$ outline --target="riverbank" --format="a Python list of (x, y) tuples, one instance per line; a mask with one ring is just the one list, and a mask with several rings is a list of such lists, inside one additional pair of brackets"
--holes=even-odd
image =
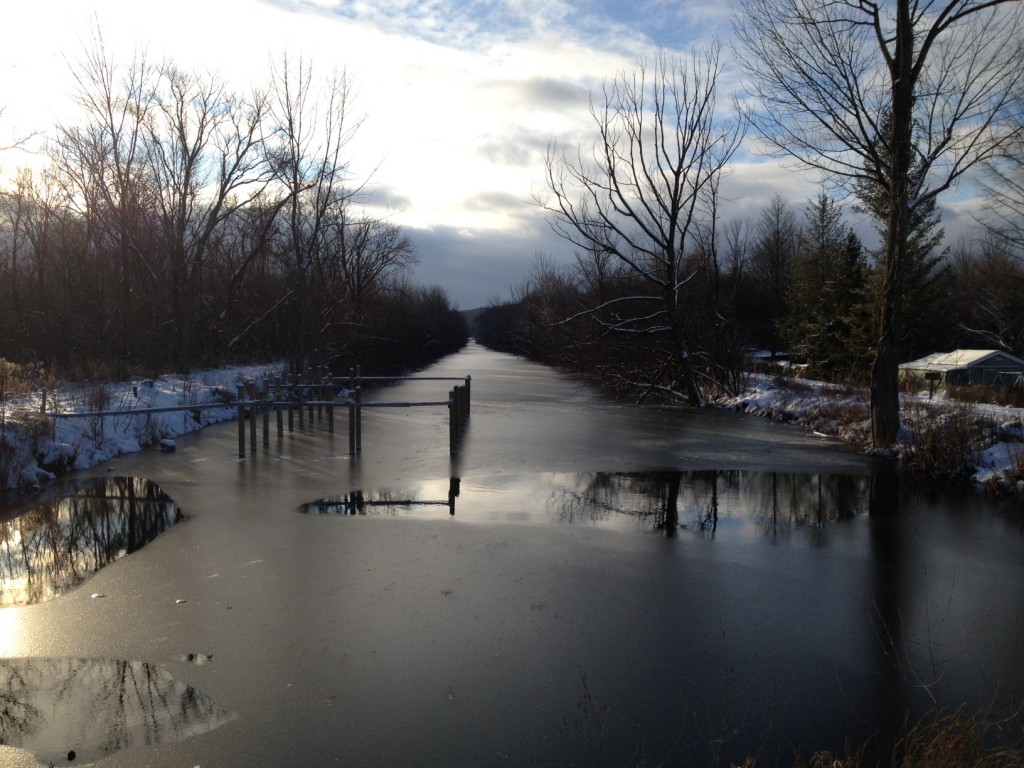
[[(1024, 408), (961, 401), (948, 397), (944, 391), (930, 396), (926, 393), (905, 393), (901, 395), (902, 426), (897, 443), (891, 454), (911, 473), (932, 481), (965, 481), (979, 489), (998, 494), (1013, 494), (1024, 500)], [(751, 374), (744, 392), (737, 396), (717, 399), (717, 406), (799, 425), (814, 433), (841, 439), (867, 452), (871, 451), (871, 438), (868, 391), (790, 377)]]
[[(168, 449), (172, 447), (174, 439), (211, 425), (234, 419), (238, 411), (226, 404), (234, 398), (239, 383), (258, 380), (282, 369), (280, 365), (251, 365), (199, 370), (186, 374), (167, 374), (154, 379), (96, 383), (85, 382), (65, 383), (49, 391), (38, 390), (7, 398), (0, 415), (0, 490), (31, 489), (70, 471), (88, 470), (118, 456), (136, 452), (161, 443)], [(202, 410), (139, 414), (132, 414), (134, 410), (202, 406)], [(102, 417), (54, 418), (55, 413), (86, 414), (92, 411), (104, 411), (116, 414)]]
[[(198, 422), (190, 412), (132, 415), (132, 409), (228, 403), (240, 382), (262, 379), (282, 366), (250, 365), (196, 371), (190, 374), (168, 374), (155, 379), (100, 384), (82, 383), (65, 384), (47, 394), (47, 411), (84, 413), (98, 409), (120, 411), (119, 415), (93, 418), (57, 419), (42, 415), (43, 394), (37, 391), (9, 398), (4, 405), (0, 441), (0, 488), (34, 488), (68, 471), (89, 469), (120, 455), (132, 453), (236, 417), (234, 408), (203, 408)], [(1024, 500), (1024, 408), (960, 402), (938, 392), (931, 398), (926, 393), (901, 395), (903, 428), (892, 455), (913, 473), (934, 481), (963, 481), (993, 494), (1013, 494)], [(842, 440), (868, 453), (871, 449), (867, 391), (788, 377), (751, 374), (742, 395), (715, 400), (714, 406), (799, 425), (810, 432)]]

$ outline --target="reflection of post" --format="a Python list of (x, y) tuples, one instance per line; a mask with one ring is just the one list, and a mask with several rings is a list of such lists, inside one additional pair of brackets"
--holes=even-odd
[(459, 496), (461, 480), (459, 477), (451, 477), (450, 482), (448, 496), (448, 504), (451, 516), (455, 514), (455, 499)]

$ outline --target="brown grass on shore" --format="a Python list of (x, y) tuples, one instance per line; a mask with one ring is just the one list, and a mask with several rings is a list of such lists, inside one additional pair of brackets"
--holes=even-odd
[[(1006, 745), (1000, 743), (993, 737), (1005, 733), (1004, 725), (1021, 730), (1018, 711), (1011, 720), (995, 723), (986, 720), (982, 712), (968, 713), (963, 706), (952, 712), (940, 710), (930, 713), (911, 725), (896, 742), (886, 764), (890, 768), (1024, 768), (1024, 747), (1018, 737), (1014, 744)], [(824, 752), (814, 754), (810, 759), (798, 758), (794, 768), (866, 768), (863, 748), (847, 744), (843, 755)], [(746, 764), (741, 768), (753, 768), (752, 764)]]

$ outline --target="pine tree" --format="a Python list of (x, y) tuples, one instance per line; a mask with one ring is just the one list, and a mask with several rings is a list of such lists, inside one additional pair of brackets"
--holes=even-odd
[(784, 325), (785, 337), (792, 351), (808, 365), (810, 375), (831, 379), (840, 374), (848, 375), (865, 363), (863, 344), (864, 288), (865, 267), (862, 248), (856, 235), (843, 224), (841, 207), (823, 192), (806, 209), (807, 223), (798, 240), (799, 245), (794, 261), (788, 320)]
[(833, 378), (858, 379), (866, 376), (870, 369), (876, 338), (873, 324), (875, 301), (870, 295), (867, 285), (869, 272), (862, 243), (853, 230), (848, 230), (845, 243), (838, 266), (838, 272), (829, 299), (833, 308), (832, 321), (825, 338), (824, 358), (830, 362), (830, 373)]
[(745, 289), (739, 297), (737, 314), (747, 341), (775, 352), (784, 347), (782, 327), (789, 314), (789, 296), (798, 228), (795, 213), (784, 197), (776, 193), (767, 206), (762, 209), (757, 225), (751, 256), (749, 276)]

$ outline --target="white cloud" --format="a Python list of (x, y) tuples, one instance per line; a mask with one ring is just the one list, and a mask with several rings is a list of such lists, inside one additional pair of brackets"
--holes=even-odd
[[(320, 75), (344, 67), (356, 86), (355, 111), (367, 117), (352, 146), (352, 171), (367, 184), (367, 205), (387, 213), (396, 224), (412, 228), (429, 248), (452, 247), (451, 253), (470, 260), (478, 247), (489, 265), (506, 258), (500, 269), (480, 270), (475, 282), (487, 296), (499, 289), (486, 285), (486, 275), (526, 274), (538, 249), (570, 257), (568, 246), (551, 239), (530, 199), (544, 181), (543, 152), (553, 139), (565, 146), (590, 145), (594, 131), (587, 100), (604, 79), (653, 55), (659, 43), (669, 52), (682, 52), (715, 36), (727, 37), (732, 2), (723, 0), (701, 2), (570, 0), (178, 0), (173, 5), (150, 6), (127, 0), (50, 0), (7, 4), (0, 40), (0, 104), (8, 107), (0, 126), (0, 146), (14, 130), (51, 129), (58, 120), (68, 120), (73, 80), (67, 63), (79, 57), (95, 18), (112, 52), (123, 58), (144, 47), (153, 61), (168, 57), (182, 68), (217, 71), (239, 89), (266, 86), (270, 61), (286, 53), (311, 61)], [(737, 211), (755, 212), (778, 191), (798, 206), (817, 192), (814, 182), (755, 155), (744, 155), (722, 187)], [(728, 108), (726, 95), (741, 82), (725, 48), (722, 107)], [(24, 155), (0, 156), (3, 183)], [(428, 278), (428, 259), (419, 271)]]

